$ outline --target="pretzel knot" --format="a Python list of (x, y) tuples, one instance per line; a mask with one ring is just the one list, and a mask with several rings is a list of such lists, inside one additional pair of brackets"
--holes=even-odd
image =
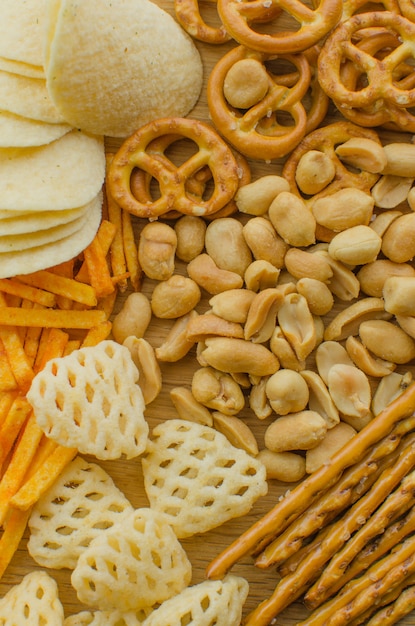
[[(140, 217), (155, 219), (171, 211), (196, 216), (209, 216), (222, 209), (233, 197), (240, 183), (238, 165), (230, 147), (225, 143), (214, 129), (207, 124), (196, 120), (172, 117), (159, 119), (149, 123), (138, 130), (124, 142), (113, 158), (108, 174), (108, 182), (109, 190), (115, 201), (128, 212)], [(145, 172), (159, 184), (159, 197), (142, 201), (136, 198), (133, 192), (131, 181), (135, 167)], [(192, 193), (188, 186), (188, 181), (207, 166), (212, 174), (213, 188), (210, 198), (204, 199)], [(163, 152), (173, 140), (183, 139), (190, 140), (198, 149), (178, 165)], [(154, 140), (167, 136), (166, 143), (152, 151), (151, 144)]]
[[(219, 60), (210, 74), (207, 91), (208, 104), (211, 118), (219, 132), (239, 151), (250, 158), (267, 160), (284, 156), (290, 152), (308, 132), (312, 130), (324, 119), (328, 105), (328, 98), (320, 88), (311, 68), (311, 56), (302, 53), (294, 55), (266, 55), (240, 46), (231, 50)], [(274, 74), (266, 65), (267, 61), (274, 64), (282, 61), (283, 67)], [(294, 71), (287, 72), (285, 65), (294, 66)], [(307, 98), (312, 104), (307, 108)]]
[[(228, 33), (239, 43), (249, 48), (270, 54), (276, 53), (281, 54), (301, 52), (315, 45), (329, 33), (341, 19), (343, 0), (320, 0), (315, 8), (300, 0), (270, 0), (266, 3), (262, 0), (218, 0), (218, 13)], [(298, 27), (296, 31), (281, 30), (274, 33), (269, 32), (264, 34), (256, 31), (252, 28), (251, 23), (261, 21), (261, 17), (265, 12), (269, 11), (274, 7), (279, 7), (293, 19), (297, 22)]]
[[(415, 102), (415, 86), (396, 83), (395, 74), (406, 60), (412, 63), (415, 56), (415, 24), (404, 17), (389, 11), (380, 11), (358, 14), (338, 25), (322, 47), (318, 62), (320, 84), (329, 97), (345, 106), (354, 107), (383, 106), (383, 104), (404, 108), (413, 106)], [(352, 40), (358, 31), (372, 28), (383, 28), (399, 37), (399, 44), (378, 58)], [(341, 81), (342, 65), (346, 62), (351, 62), (358, 70), (360, 75), (365, 77), (365, 83), (360, 85), (357, 90)]]
[(198, 0), (174, 0), (175, 15), (178, 21), (187, 33), (197, 40), (212, 44), (222, 44), (232, 39), (222, 24), (217, 27), (207, 24), (203, 19), (200, 12)]

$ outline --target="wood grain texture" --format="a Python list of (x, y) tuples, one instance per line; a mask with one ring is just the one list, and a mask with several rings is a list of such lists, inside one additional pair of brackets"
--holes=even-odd
[[(184, 546), (193, 565), (193, 584), (203, 580), (206, 566), (219, 552), (273, 506), (284, 493), (293, 486), (273, 481), (270, 485), (269, 494), (258, 501), (249, 515), (230, 521), (218, 529), (183, 541)], [(175, 386), (181, 385), (190, 386), (193, 372), (198, 367), (194, 349), (186, 358), (176, 364), (162, 364), (163, 386), (161, 394), (146, 410), (146, 415), (151, 427), (167, 418), (177, 417), (168, 393)], [(135, 507), (148, 506), (143, 487), (140, 458), (130, 461), (105, 462), (101, 464)], [(247, 557), (233, 568), (233, 573), (246, 577), (251, 587), (245, 610), (246, 614), (256, 607), (258, 603), (270, 596), (275, 587), (277, 576), (273, 570), (260, 570), (255, 568), (251, 558)], [(204, 83), (200, 99), (189, 117), (209, 122), (209, 115), (206, 100), (206, 85), (210, 70), (221, 55), (234, 46), (235, 42), (214, 46), (195, 42), (203, 58), (204, 72)], [(30, 557), (26, 548), (27, 532), (18, 551), (0, 583), (0, 597), (13, 585), (20, 582), (23, 575), (39, 567)], [(58, 583), (60, 595), (67, 616), (88, 608), (79, 602), (70, 582), (70, 572), (65, 570), (57, 571), (51, 570)], [(282, 626), (290, 626), (305, 618), (308, 613), (302, 604), (296, 602), (280, 615), (277, 623)], [(160, 345), (172, 324), (161, 320), (153, 320), (146, 336), (155, 348)], [(281, 173), (282, 159), (268, 163), (259, 161), (250, 161), (253, 179), (265, 174), (277, 174)], [(263, 434), (269, 421), (259, 422), (247, 408), (242, 414), (257, 436), (259, 447), (263, 447)], [(213, 3), (206, 1), (203, 15), (212, 23), (218, 23)], [(174, 15), (172, 0), (157, 0), (160, 6)], [(146, 278), (143, 288), (144, 293), (150, 295), (154, 284)], [(110, 139), (107, 143), (108, 150), (114, 151), (120, 143)], [(338, 117), (333, 107), (329, 111), (328, 122), (333, 121)], [(206, 297), (197, 309), (201, 312), (209, 307)], [(143, 224), (138, 219), (134, 220), (137, 237)], [(406, 618), (401, 624), (415, 624), (415, 615)], [(178, 263), (177, 272), (185, 273), (185, 265)], [(123, 304), (120, 297), (116, 310)], [(283, 21), (279, 27), (285, 27)]]

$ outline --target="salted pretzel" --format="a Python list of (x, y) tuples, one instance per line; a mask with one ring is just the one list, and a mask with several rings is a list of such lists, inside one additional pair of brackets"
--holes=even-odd
[[(141, 169), (135, 168), (131, 175), (130, 183), (133, 196), (141, 203), (150, 203), (154, 201), (154, 194), (152, 189), (153, 179), (149, 173)], [(189, 177), (186, 183), (186, 192), (200, 202), (204, 195), (207, 187), (212, 179), (212, 173), (209, 167), (206, 165)], [(173, 135), (165, 135), (153, 140), (149, 145), (147, 150), (162, 162), (169, 164), (169, 160), (165, 153), (171, 145), (183, 138), (179, 135), (171, 134)], [(245, 157), (239, 153), (233, 151), (238, 167), (239, 186), (247, 184), (251, 181), (251, 172), (249, 164)], [(220, 210), (210, 215), (206, 216), (206, 219), (214, 219), (231, 215), (238, 210), (235, 200), (233, 199)], [(163, 214), (163, 219), (176, 219), (182, 216), (180, 212), (173, 210)]]
[[(122, 144), (112, 160), (108, 174), (108, 183), (110, 192), (116, 202), (127, 211), (137, 216), (151, 219), (155, 219), (173, 210), (179, 213), (204, 217), (216, 213), (231, 201), (239, 185), (239, 167), (231, 149), (211, 126), (203, 122), (186, 118), (169, 117), (153, 121), (140, 128)], [(178, 166), (163, 153), (152, 153), (148, 149), (153, 140), (171, 135), (190, 140), (198, 150)], [(140, 201), (134, 195), (131, 188), (131, 177), (135, 168), (141, 169), (158, 182), (161, 197), (148, 201)], [(187, 188), (188, 180), (207, 165), (212, 173), (213, 190), (209, 198), (205, 200), (190, 193)]]
[[(207, 90), (208, 105), (212, 121), (220, 133), (239, 151), (250, 158), (268, 160), (285, 156), (298, 144), (305, 134), (317, 126), (325, 117), (328, 106), (328, 99), (319, 86), (308, 57), (304, 54), (271, 56), (239, 46), (232, 49), (219, 60), (210, 74)], [(253, 73), (249, 82), (256, 84), (263, 80), (264, 86), (264, 93), (260, 95), (258, 100), (238, 106), (238, 102), (229, 102), (230, 97), (226, 95), (226, 85), (230, 73), (240, 68), (241, 78), (240, 82), (242, 95), (246, 94), (248, 90), (245, 68), (247, 62), (257, 67), (257, 76)], [(289, 72), (283, 67), (281, 71), (274, 74), (267, 67), (267, 62), (289, 64), (296, 69)], [(279, 116), (286, 114), (289, 118), (286, 123), (280, 123)], [(307, 111), (307, 98), (311, 98), (311, 105)]]
[[(271, 0), (265, 3), (261, 0), (218, 0), (218, 13), (228, 33), (239, 43), (249, 48), (269, 54), (280, 54), (295, 53), (303, 51), (318, 43), (332, 30), (341, 18), (342, 10), (342, 0), (321, 0), (313, 7), (300, 0)], [(281, 9), (297, 22), (298, 30), (280, 30), (274, 33), (260, 33), (252, 28), (252, 22), (256, 22), (264, 12), (276, 6)]]
[[(404, 17), (389, 11), (380, 11), (357, 14), (338, 25), (324, 43), (318, 59), (318, 69), (320, 84), (329, 97), (345, 106), (354, 107), (366, 107), (384, 103), (403, 108), (410, 107), (415, 104), (415, 87), (407, 88), (395, 83), (394, 73), (404, 61), (408, 60), (412, 61), (415, 57), (415, 24)], [(353, 39), (355, 34), (363, 29), (375, 27), (387, 29), (400, 39), (400, 45), (388, 53), (379, 58), (362, 49)], [(365, 77), (365, 83), (360, 89), (352, 90), (341, 81), (341, 69), (344, 63), (351, 61)]]
[(320, 192), (311, 197), (314, 201), (317, 197), (330, 195), (345, 187), (354, 187), (368, 192), (378, 179), (380, 175), (364, 171), (353, 171), (347, 168), (336, 154), (336, 147), (352, 138), (368, 138), (381, 144), (378, 134), (372, 129), (364, 128), (347, 121), (339, 121), (317, 129), (307, 135), (292, 152), (284, 164), (282, 174), (289, 181), (291, 192), (302, 195), (296, 183), (296, 172), (298, 164), (302, 156), (311, 150), (320, 150), (329, 156), (335, 167), (335, 174), (333, 180)]
[[(335, 104), (344, 117), (361, 126), (369, 127), (384, 126), (393, 130), (400, 130), (406, 132), (415, 132), (415, 117), (410, 110), (387, 102), (382, 101), (380, 107), (378, 102), (366, 107), (351, 107), (335, 100)], [(401, 42), (397, 36), (385, 31), (367, 36), (356, 44), (359, 49), (377, 58), (382, 57), (399, 47)], [(365, 77), (356, 65), (350, 60), (342, 64), (340, 75), (341, 81), (350, 91), (356, 91), (360, 89)], [(415, 85), (415, 71), (413, 66), (408, 63), (403, 62), (394, 70), (394, 84), (399, 86), (402, 90), (414, 89)]]

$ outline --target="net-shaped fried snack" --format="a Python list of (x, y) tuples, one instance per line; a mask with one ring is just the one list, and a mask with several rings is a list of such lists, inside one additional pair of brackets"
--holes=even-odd
[(36, 504), (29, 519), (30, 536), (28, 543), (28, 550), (33, 559), (42, 566), (53, 568), (74, 568), (80, 555), (94, 538), (123, 519), (133, 511), (133, 507), (124, 495), (115, 485), (112, 479), (103, 468), (80, 457), (76, 457), (67, 467), (54, 484)]
[(242, 611), (249, 589), (248, 583), (244, 578), (228, 574), (223, 580), (211, 581), (206, 581), (187, 588), (175, 597), (168, 600), (152, 613), (145, 622), (145, 626), (180, 626), (184, 624), (191, 626), (239, 626), (241, 622)]
[(128, 611), (151, 607), (175, 595), (188, 586), (192, 573), (190, 561), (164, 515), (147, 508), (141, 508), (134, 511), (125, 519), (93, 540), (80, 556), (71, 577), (71, 582), (77, 593), (79, 600), (89, 606), (93, 606), (101, 610), (117, 609), (121, 611)]
[(64, 615), (63, 607), (59, 598), (57, 583), (44, 571), (38, 570), (26, 574), (20, 583), (11, 588), (0, 600), (0, 625), (5, 626), (62, 626)]
[(128, 349), (112, 340), (105, 340), (95, 346), (78, 349), (67, 356), (50, 360), (47, 364), (34, 378), (27, 397), (33, 407), (37, 422), (47, 436), (64, 446), (77, 448), (81, 453), (94, 455), (100, 459), (117, 459), (124, 455), (128, 458), (133, 458), (141, 454), (145, 449), (148, 435), (148, 425), (144, 417), (145, 405), (141, 389), (137, 383), (139, 374)]
[(117, 610), (113, 611), (84, 611), (70, 616), (65, 619), (62, 626), (141, 626), (146, 618), (151, 613), (151, 609), (140, 609), (136, 611), (121, 612)]
[(244, 451), (233, 446), (224, 435), (212, 428), (188, 421), (177, 419), (171, 419), (154, 427), (152, 438), (148, 443), (146, 454), (142, 459), (145, 489), (152, 509), (165, 513), (177, 536), (183, 538), (207, 531), (218, 526), (231, 519), (248, 513), (257, 499), (266, 494), (268, 489), (265, 468), (261, 462)]

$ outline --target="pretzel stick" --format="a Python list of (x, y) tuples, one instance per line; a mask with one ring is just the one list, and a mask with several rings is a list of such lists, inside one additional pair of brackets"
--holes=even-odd
[(307, 605), (314, 608), (322, 603), (325, 599), (331, 595), (331, 585), (340, 578), (347, 567), (371, 539), (383, 532), (391, 519), (395, 519), (411, 506), (415, 492), (415, 473), (411, 472), (402, 481), (398, 488), (388, 496), (384, 502), (364, 525), (345, 545), (343, 549), (336, 553), (329, 563), (325, 567), (319, 579), (309, 590), (306, 595)]
[(404, 450), (395, 464), (383, 472), (374, 485), (366, 495), (355, 503), (353, 507), (338, 521), (332, 525), (330, 532), (324, 539), (319, 547), (310, 553), (298, 566), (296, 571), (280, 580), (270, 598), (261, 603), (248, 617), (246, 624), (250, 626), (265, 626), (277, 615), (293, 601), (303, 594), (316, 577), (323, 566), (361, 525), (378, 505), (383, 501), (385, 496), (415, 465), (415, 433), (411, 438), (411, 442)]
[[(316, 531), (323, 527), (341, 511), (354, 502), (366, 492), (376, 479), (379, 472), (396, 459), (396, 449), (400, 441), (395, 428), (391, 434), (371, 450), (358, 464), (344, 472), (339, 481), (314, 503), (278, 537), (264, 550), (256, 562), (257, 566), (263, 568), (273, 565), (278, 566), (299, 549), (307, 537), (311, 536)], [(395, 450), (395, 454), (390, 454)]]
[(391, 604), (378, 611), (366, 624), (366, 626), (388, 626), (394, 624), (399, 620), (409, 614), (413, 610), (415, 609), (415, 585), (411, 585), (402, 591), (398, 598)]
[[(378, 590), (378, 599), (381, 595), (380, 586), (388, 574), (392, 573), (384, 590), (386, 592), (399, 583), (402, 578), (396, 568), (400, 569), (402, 575), (402, 565), (407, 577), (415, 571), (415, 536), (411, 536), (403, 542), (395, 546), (393, 550), (366, 570), (361, 576), (350, 581), (342, 588), (341, 592), (323, 605), (319, 607), (305, 620), (300, 622), (301, 626), (319, 626), (323, 624), (333, 626), (331, 619), (346, 606), (349, 610), (358, 597), (363, 593), (363, 597), (373, 583)], [(350, 620), (358, 615), (347, 614)]]
[(333, 456), (331, 460), (302, 482), (283, 499), (276, 504), (270, 511), (246, 531), (210, 563), (207, 569), (207, 577), (212, 578), (222, 578), (229, 569), (243, 556), (262, 545), (266, 546), (277, 534), (283, 531), (294, 518), (299, 516), (308, 506), (336, 481), (345, 469), (357, 463), (373, 445), (380, 441), (389, 434), (395, 424), (412, 414), (415, 409), (415, 384), (413, 383), (397, 398), (372, 420)]

